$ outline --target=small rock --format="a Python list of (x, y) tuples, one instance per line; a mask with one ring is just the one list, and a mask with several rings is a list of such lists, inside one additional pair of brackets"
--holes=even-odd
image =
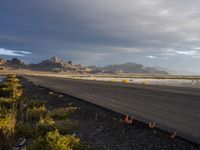
[(63, 96), (64, 95), (59, 95), (59, 98), (62, 98)]
[(97, 121), (98, 117), (97, 113), (95, 116), (95, 120)]
[(70, 106), (71, 106), (74, 104), (72, 103), (67, 104)]
[(20, 147), (24, 146), (26, 142), (26, 139), (23, 139), (19, 144)]
[(49, 92), (50, 96), (51, 95), (55, 94), (53, 92)]
[(124, 122), (123, 119), (119, 119), (119, 123), (123, 123)]

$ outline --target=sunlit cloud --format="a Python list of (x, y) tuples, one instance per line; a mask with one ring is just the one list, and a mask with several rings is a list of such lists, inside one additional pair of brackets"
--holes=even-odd
[(175, 51), (175, 53), (185, 55), (193, 56), (199, 53), (195, 52), (197, 51), (192, 50), (190, 51)]
[(10, 50), (8, 49), (0, 48), (0, 55), (14, 56), (24, 56), (28, 54), (31, 54), (31, 52), (25, 51), (20, 51)]
[(155, 59), (158, 57), (150, 55), (148, 56), (146, 56), (146, 58)]
[(175, 56), (179, 55), (192, 56), (200, 55), (200, 52), (199, 52), (195, 50), (186, 50), (188, 51), (185, 50), (183, 51), (170, 49), (165, 52), (160, 55), (169, 56)]

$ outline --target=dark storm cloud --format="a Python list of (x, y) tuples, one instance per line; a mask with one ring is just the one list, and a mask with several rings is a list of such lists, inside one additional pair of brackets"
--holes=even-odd
[[(158, 62), (165, 63), (168, 61), (172, 62), (176, 62), (176, 59), (181, 62), (194, 57), (194, 63), (199, 65), (200, 52), (200, 1), (198, 0), (175, 0), (171, 1), (161, 0), (142, 0), (138, 1), (132, 0), (103, 0), (99, 1), (95, 0), (9, 0), (0, 0), (0, 48), (7, 49), (11, 49), (14, 51), (28, 51), (32, 52), (31, 56), (26, 54), (24, 58), (41, 59), (54, 55), (58, 55), (68, 59), (72, 59), (85, 64), (95, 63), (104, 64), (100, 62), (109, 63), (113, 63), (130, 61), (134, 61), (136, 57), (141, 59), (137, 62), (151, 63), (153, 65)], [(177, 67), (175, 63), (175, 68)]]

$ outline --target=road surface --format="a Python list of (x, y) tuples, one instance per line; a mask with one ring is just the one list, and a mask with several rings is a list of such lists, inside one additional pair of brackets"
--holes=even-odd
[(137, 120), (141, 121), (145, 123), (154, 122), (156, 123), (156, 127), (161, 129), (170, 133), (177, 132), (177, 135), (193, 142), (200, 144), (200, 89), (185, 88), (164, 86), (146, 85), (140, 85), (124, 83), (118, 83), (98, 81), (80, 80), (62, 78), (52, 77), (26, 76), (25, 77), (32, 81), (36, 84), (53, 89), (53, 90), (67, 94), (95, 104), (117, 112), (121, 113), (125, 115), (127, 114), (133, 116)]

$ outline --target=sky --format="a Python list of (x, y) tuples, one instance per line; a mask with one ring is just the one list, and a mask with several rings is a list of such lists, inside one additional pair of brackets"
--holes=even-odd
[(12, 57), (17, 57), (28, 63), (35, 63), (55, 55), (64, 59), (85, 65), (95, 65), (102, 66), (110, 64), (117, 64), (129, 62), (134, 62), (143, 64), (149, 66), (159, 66), (165, 68), (197, 74), (200, 74), (200, 0), (106, 0), (0, 0), (0, 57), (8, 59)]

